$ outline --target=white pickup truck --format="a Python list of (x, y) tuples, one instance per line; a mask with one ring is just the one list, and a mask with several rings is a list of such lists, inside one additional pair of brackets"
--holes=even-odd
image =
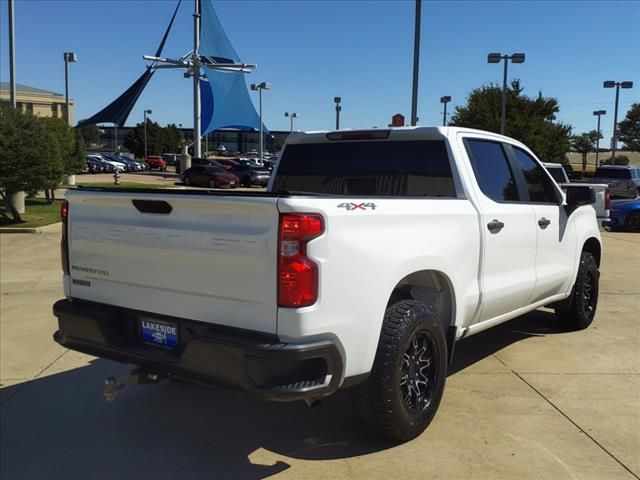
[(580, 330), (593, 322), (597, 303), (601, 244), (591, 187), (568, 185), (564, 194), (528, 147), (508, 137), (470, 129), (412, 127), (353, 131), (291, 133), (265, 192), (225, 192), (206, 190), (144, 190), (96, 188), (69, 189), (63, 209), (62, 261), (65, 297), (52, 307), (60, 326), (53, 339), (67, 348), (139, 366), (151, 372), (237, 388), (273, 400), (304, 400), (311, 404), (341, 388), (359, 383), (360, 409), (371, 428), (402, 442), (419, 435), (434, 417), (443, 393), (446, 375), (456, 341), (538, 308), (552, 305), (561, 320)]

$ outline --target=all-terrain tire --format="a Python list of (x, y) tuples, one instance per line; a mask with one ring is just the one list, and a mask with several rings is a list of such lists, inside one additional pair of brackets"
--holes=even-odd
[(581, 330), (586, 328), (592, 323), (595, 316), (598, 298), (599, 284), (599, 272), (597, 262), (591, 253), (587, 252), (582, 252), (576, 281), (571, 294), (569, 306), (562, 308), (556, 308), (556, 315), (569, 326), (577, 330)]
[(404, 442), (415, 438), (425, 430), (434, 417), (440, 403), (445, 385), (447, 366), (447, 345), (444, 330), (436, 314), (425, 304), (412, 300), (403, 300), (390, 306), (385, 314), (376, 355), (371, 373), (361, 391), (360, 405), (361, 411), (368, 426), (379, 433), (395, 441)]

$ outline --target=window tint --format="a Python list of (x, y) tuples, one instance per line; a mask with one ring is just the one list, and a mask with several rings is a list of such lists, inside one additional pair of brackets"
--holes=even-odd
[(566, 182), (565, 173), (564, 169), (561, 167), (546, 167), (548, 172), (549, 172), (556, 182), (560, 183), (564, 183)]
[(403, 196), (456, 197), (456, 194), (446, 147), (443, 140), (431, 141), (361, 141), (357, 142), (339, 141), (311, 144), (293, 144), (286, 147), (278, 168), (274, 189), (278, 191), (288, 191), (365, 196)]
[(523, 173), (529, 194), (530, 201), (536, 203), (550, 203), (554, 204), (558, 203), (556, 188), (542, 166), (538, 163), (526, 152), (516, 147), (513, 147), (518, 163)]
[(613, 168), (601, 167), (596, 170), (594, 177), (606, 178), (617, 179), (627, 179), (631, 178), (629, 169), (623, 169)]
[(470, 157), (475, 176), (482, 191), (486, 196), (497, 202), (512, 201), (517, 201), (519, 197), (512, 173), (502, 146), (500, 143), (481, 140), (467, 139), (465, 143)]

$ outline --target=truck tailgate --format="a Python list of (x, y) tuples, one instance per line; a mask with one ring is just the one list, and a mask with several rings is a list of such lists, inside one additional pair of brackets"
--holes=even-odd
[[(68, 190), (69, 218), (70, 297), (77, 298), (149, 312), (276, 334), (277, 294), (276, 290), (278, 209), (276, 197), (262, 196), (187, 194), (105, 192)], [(168, 209), (166, 203), (171, 207), (169, 213), (150, 213), (158, 206)]]

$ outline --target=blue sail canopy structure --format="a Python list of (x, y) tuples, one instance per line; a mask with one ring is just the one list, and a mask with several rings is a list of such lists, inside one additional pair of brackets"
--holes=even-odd
[[(122, 94), (115, 100), (91, 117), (81, 121), (77, 125), (78, 128), (86, 125), (93, 125), (101, 123), (113, 123), (121, 127), (124, 125), (130, 113), (142, 92), (152, 77), (155, 72), (154, 66), (149, 66), (139, 78)], [(161, 55), (182, 0), (179, 0), (168, 26), (156, 51), (156, 58)]]
[[(239, 71), (221, 69), (204, 66), (203, 70), (208, 81), (201, 82), (201, 103), (202, 107), (201, 124), (202, 135), (205, 135), (217, 129), (232, 129), (246, 131), (260, 130), (260, 119), (250, 98), (243, 73)], [(209, 57), (218, 63), (241, 63), (241, 59), (231, 44), (214, 10), (210, 0), (203, 0), (201, 6), (201, 42), (199, 52), (201, 56)], [(264, 132), (268, 130), (263, 126)]]
[(194, 64), (199, 64), (203, 74), (200, 83), (201, 121), (199, 127), (203, 136), (217, 129), (232, 129), (244, 131), (256, 131), (260, 129), (260, 119), (249, 95), (243, 71), (247, 71), (221, 25), (210, 0), (196, 0), (196, 12), (200, 12), (200, 45), (191, 62), (185, 60), (193, 51), (178, 60), (172, 60), (160, 58), (182, 0), (179, 1), (154, 57), (148, 57), (154, 61), (133, 84), (115, 100), (90, 118), (80, 121), (77, 126), (81, 126), (102, 123), (113, 123), (122, 127), (142, 92), (158, 68), (184, 68), (188, 71), (194, 68)]

